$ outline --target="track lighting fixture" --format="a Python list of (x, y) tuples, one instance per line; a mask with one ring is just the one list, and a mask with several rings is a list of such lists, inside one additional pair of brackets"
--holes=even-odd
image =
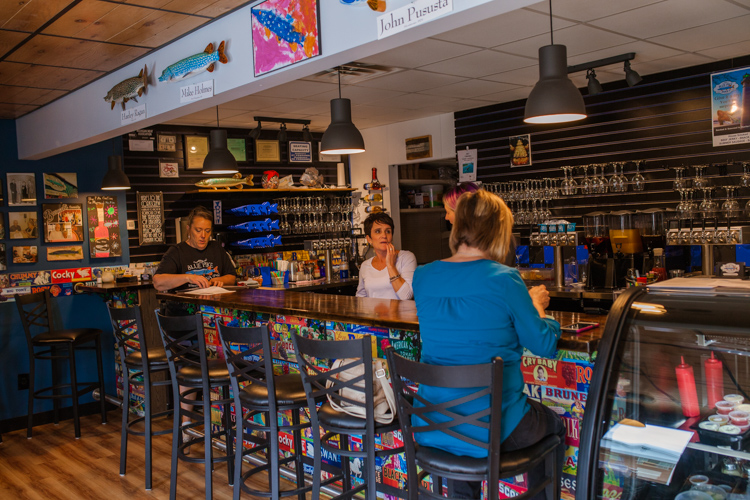
[(625, 77), (627, 84), (631, 87), (637, 84), (642, 81), (642, 78), (636, 71), (631, 68), (629, 59), (624, 62), (624, 70), (626, 77)]
[(259, 138), (262, 131), (262, 125), (261, 121), (257, 121), (258, 124), (256, 128), (252, 129), (248, 134), (251, 139), (256, 140)]
[(281, 123), (279, 131), (277, 136), (277, 140), (281, 143), (287, 142), (287, 127), (285, 123)]
[(311, 133), (307, 124), (304, 124), (302, 132), (303, 136), (303, 141), (309, 142), (313, 142), (313, 138)]
[(596, 78), (596, 74), (593, 68), (587, 71), (586, 77), (588, 80), (588, 95), (596, 95), (603, 91), (603, 89), (600, 83)]

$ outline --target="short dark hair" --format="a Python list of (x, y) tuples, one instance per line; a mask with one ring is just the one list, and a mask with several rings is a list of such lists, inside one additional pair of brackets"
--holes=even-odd
[(365, 219), (364, 224), (364, 231), (366, 236), (371, 236), (372, 227), (376, 223), (378, 223), (390, 226), (391, 230), (394, 231), (394, 224), (393, 220), (387, 213), (383, 212), (378, 212), (376, 213), (372, 213)]
[(192, 210), (187, 217), (187, 224), (189, 228), (192, 225), (194, 218), (198, 217), (203, 218), (211, 222), (213, 228), (213, 214), (209, 210), (204, 207), (199, 205)]

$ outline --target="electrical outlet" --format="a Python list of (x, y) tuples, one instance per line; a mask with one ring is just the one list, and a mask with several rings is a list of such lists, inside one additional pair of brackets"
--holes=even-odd
[(30, 385), (29, 374), (23, 373), (25, 374), (18, 374), (18, 379), (17, 383), (19, 392), (21, 390), (28, 390)]

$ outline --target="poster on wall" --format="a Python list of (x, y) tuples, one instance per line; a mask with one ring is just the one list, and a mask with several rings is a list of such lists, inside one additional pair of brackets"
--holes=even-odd
[(711, 74), (712, 123), (713, 147), (745, 143), (750, 143), (750, 67), (746, 67), (723, 72)]
[(6, 248), (5, 244), (1, 243), (0, 244), (0, 271), (4, 271), (7, 270), (7, 265)]
[(531, 147), (530, 134), (522, 135), (509, 137), (510, 162), (511, 167), (532, 166)]
[(4, 217), (2, 213), (0, 213), (0, 239), (4, 239), (5, 237), (5, 232)]
[(47, 247), (47, 261), (51, 262), (58, 261), (83, 260), (83, 248), (81, 245), (73, 246), (61, 246)]
[(459, 172), (459, 182), (471, 182), (476, 181), (477, 175), (477, 165), (478, 149), (467, 149), (462, 151), (457, 151), (457, 157)]
[(77, 173), (43, 173), (44, 185), (44, 189), (45, 199), (78, 198), (77, 177)]
[(137, 192), (136, 197), (139, 235), (139, 246), (162, 244), (165, 243), (163, 200), (162, 192)]
[(46, 243), (67, 242), (82, 242), (84, 238), (82, 220), (82, 204), (43, 204), (42, 212), (44, 240)]
[(37, 252), (37, 246), (12, 246), (13, 258), (13, 263), (16, 264), (37, 263), (38, 259)]
[(38, 235), (37, 212), (9, 212), (9, 222), (8, 233), (10, 239), (25, 239), (36, 238)]
[(122, 253), (122, 247), (119, 224), (117, 198), (110, 196), (88, 196), (87, 201), (87, 211), (90, 258), (98, 258), (119, 257)]
[(8, 193), (8, 206), (32, 206), (36, 205), (36, 196), (35, 173), (7, 173)]
[(319, 5), (317, 0), (300, 0), (293, 2), (286, 0), (266, 0), (251, 8), (254, 76), (258, 76), (319, 55), (320, 50)]

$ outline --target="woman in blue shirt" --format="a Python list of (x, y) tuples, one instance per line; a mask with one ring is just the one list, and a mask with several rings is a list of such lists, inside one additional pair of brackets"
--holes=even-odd
[[(422, 345), (421, 362), (438, 365), (466, 365), (487, 363), (498, 356), (504, 360), (501, 432), (503, 452), (524, 448), (551, 434), (565, 435), (563, 423), (556, 414), (538, 402), (527, 399), (523, 392), (524, 384), (520, 365), (524, 347), (541, 357), (554, 357), (561, 326), (553, 319), (546, 317), (544, 309), (549, 303), (549, 294), (544, 286), (527, 289), (517, 270), (502, 264), (511, 248), (513, 217), (509, 209), (498, 196), (483, 190), (460, 196), (455, 212), (455, 221), (450, 238), (452, 257), (419, 267), (415, 272), (413, 286), (420, 326)], [(453, 454), (474, 457), (487, 456), (486, 451), (436, 430), (416, 435), (420, 444), (445, 450)], [(418, 390), (428, 399), (435, 401), (453, 399), (471, 391), (422, 386)], [(456, 493), (467, 498), (479, 498), (480, 483), (455, 483)], [(458, 413), (471, 414), (490, 405), (488, 396), (458, 407)], [(466, 424), (461, 433), (478, 440), (489, 441), (489, 430)], [(534, 484), (544, 475), (544, 463), (529, 475), (529, 483)], [(564, 448), (559, 449), (559, 463), (563, 464)]]

